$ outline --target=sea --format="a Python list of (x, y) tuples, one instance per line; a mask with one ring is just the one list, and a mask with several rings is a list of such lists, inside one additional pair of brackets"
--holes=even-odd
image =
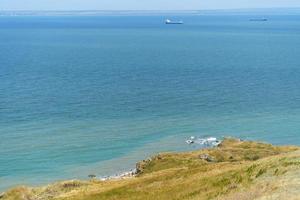
[[(248, 13), (222, 13), (164, 14), (123, 14), (44, 16), (9, 16), (5, 15), (0, 17), (0, 191), (20, 185), (37, 186), (68, 179), (87, 179), (89, 174), (94, 174), (99, 177), (119, 173), (133, 169), (138, 161), (160, 152), (186, 151), (201, 148), (196, 145), (187, 145), (186, 140), (192, 136), (200, 138), (213, 137), (220, 139), (224, 137), (235, 137), (247, 140), (257, 140), (279, 145), (300, 145), (300, 12), (291, 14), (287, 13), (261, 15)], [(184, 25), (167, 25), (163, 22), (168, 18), (174, 20), (184, 20)], [(262, 17), (269, 21), (250, 21)]]

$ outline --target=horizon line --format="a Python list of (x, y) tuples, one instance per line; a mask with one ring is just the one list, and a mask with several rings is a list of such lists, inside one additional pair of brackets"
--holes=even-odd
[(226, 8), (206, 9), (186, 9), (182, 10), (174, 9), (161, 9), (163, 10), (157, 9), (107, 9), (69, 9), (71, 10), (65, 9), (39, 9), (41, 10), (35, 9), (6, 9), (0, 10), (0, 12), (91, 12), (89, 11), (98, 12), (128, 12), (126, 11), (135, 12), (189, 12), (210, 11), (237, 11), (242, 10), (240, 11), (247, 10), (287, 10), (285, 9), (292, 10), (299, 10), (300, 6), (298, 7), (261, 7), (241, 8)]
[(228, 15), (237, 15), (252, 14), (259, 15), (263, 14), (276, 15), (300, 15), (300, 7), (296, 7), (290, 8), (292, 7), (278, 8), (270, 7), (268, 8), (247, 8), (225, 9), (205, 9), (199, 10), (201, 9), (193, 10), (0, 10), (0, 16), (5, 16), (9, 17), (18, 16), (130, 16), (128, 15), (137, 16), (143, 16), (170, 15), (221, 15), (219, 14)]

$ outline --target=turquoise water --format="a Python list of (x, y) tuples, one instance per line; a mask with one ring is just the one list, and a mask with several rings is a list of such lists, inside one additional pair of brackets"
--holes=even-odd
[(185, 143), (185, 139), (193, 135), (201, 137), (210, 136), (235, 136), (245, 139), (262, 140), (276, 144), (300, 144), (300, 15), (285, 16), (269, 15), (269, 22), (250, 22), (248, 15), (202, 15), (198, 16), (180, 16), (186, 23), (181, 26), (167, 26), (163, 24), (165, 16), (152, 16), (36, 17), (0, 17), (0, 190), (20, 184), (38, 185), (64, 179), (83, 178), (92, 173), (102, 175), (125, 171), (134, 167), (135, 162), (157, 152), (194, 149)]

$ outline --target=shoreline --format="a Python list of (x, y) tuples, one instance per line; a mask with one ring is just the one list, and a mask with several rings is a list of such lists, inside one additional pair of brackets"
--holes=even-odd
[[(169, 197), (164, 199), (173, 199), (171, 195), (186, 193), (185, 198), (180, 199), (188, 199), (189, 194), (197, 194), (198, 199), (210, 199), (213, 197), (221, 197), (225, 195), (237, 195), (234, 199), (239, 196), (240, 189), (244, 188), (245, 185), (256, 186), (257, 182), (265, 185), (265, 180), (276, 180), (281, 177), (286, 178), (290, 178), (285, 173), (299, 174), (300, 166), (298, 166), (300, 155), (300, 147), (294, 146), (274, 146), (270, 144), (260, 142), (244, 141), (239, 139), (229, 138), (225, 138), (218, 146), (211, 148), (206, 148), (189, 152), (160, 153), (137, 163), (136, 168), (126, 172), (116, 174), (112, 176), (98, 177), (95, 175), (89, 175), (90, 180), (86, 181), (80, 180), (70, 180), (53, 183), (45, 186), (37, 187), (30, 187), (22, 186), (8, 190), (0, 194), (0, 200), (12, 200), (37, 199), (46, 200), (50, 199), (71, 200), (79, 199), (90, 200), (94, 199), (95, 195), (102, 199), (156, 199), (153, 197)], [(265, 193), (259, 193), (256, 195), (265, 195)], [(265, 175), (270, 178), (264, 179)], [(206, 196), (209, 194), (214, 196)], [(251, 188), (246, 189), (251, 191)]]
[[(154, 156), (158, 155), (157, 154), (153, 154), (142, 160), (140, 160), (132, 164), (132, 168), (127, 169), (114, 172), (109, 174), (99, 175), (91, 173), (91, 174), (86, 175), (86, 177), (76, 178), (72, 177), (65, 179), (61, 179), (53, 180), (48, 182), (32, 184), (31, 183), (17, 184), (15, 186), (9, 187), (4, 188), (6, 189), (0, 190), (0, 193), (3, 192), (7, 191), (13, 188), (18, 187), (25, 185), (32, 188), (39, 187), (41, 187), (45, 185), (51, 185), (51, 184), (63, 181), (71, 180), (82, 181), (91, 181), (89, 180), (104, 181), (102, 182), (113, 180), (119, 180), (126, 179), (134, 177), (138, 174), (138, 167), (137, 165), (141, 162), (150, 162)], [(186, 146), (192, 147), (189, 151), (208, 149), (216, 147), (227, 137), (223, 136), (221, 138), (223, 139), (218, 139), (214, 137), (210, 136), (206, 137), (201, 137), (191, 136), (182, 141), (182, 144)], [(187, 151), (170, 151), (173, 153), (182, 153)], [(160, 153), (164, 153), (166, 152), (162, 152)], [(133, 167), (134, 165), (137, 167)]]

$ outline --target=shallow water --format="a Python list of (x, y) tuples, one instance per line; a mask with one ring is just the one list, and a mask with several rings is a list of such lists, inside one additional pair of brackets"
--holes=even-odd
[(275, 15), (268, 16), (269, 22), (249, 22), (250, 15), (202, 15), (173, 17), (185, 20), (185, 24), (181, 26), (167, 26), (162, 23), (166, 16), (151, 16), (37, 17), (0, 17), (0, 190), (20, 184), (36, 185), (58, 180), (76, 178), (85, 178), (92, 173), (102, 175), (125, 171), (135, 166), (135, 162), (156, 152), (193, 149), (198, 147), (186, 145), (185, 140), (192, 135), (200, 137), (211, 136), (235, 136), (245, 139), (262, 140), (276, 144), (300, 144), (300, 61), (299, 57), (300, 41), (300, 15), (281, 16)]

